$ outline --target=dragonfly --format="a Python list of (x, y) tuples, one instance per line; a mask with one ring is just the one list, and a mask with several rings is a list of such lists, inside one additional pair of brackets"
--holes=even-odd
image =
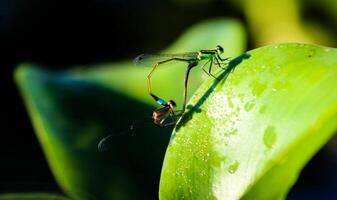
[(156, 61), (147, 77), (148, 93), (158, 104), (162, 105), (159, 98), (155, 95), (153, 93), (151, 89), (151, 78), (158, 67), (163, 64), (175, 61), (183, 62), (187, 63), (187, 67), (184, 80), (184, 85), (183, 102), (182, 109), (180, 113), (181, 115), (185, 112), (187, 96), (188, 80), (191, 69), (195, 67), (202, 61), (206, 61), (201, 68), (207, 74), (215, 78), (216, 78), (212, 73), (212, 68), (214, 64), (222, 69), (226, 68), (222, 66), (230, 59), (228, 58), (223, 58), (220, 56), (224, 51), (223, 46), (217, 45), (214, 49), (206, 50), (200, 50), (196, 52), (181, 53), (175, 54), (142, 54), (138, 56), (134, 59), (134, 63), (143, 65), (148, 62), (152, 60)]

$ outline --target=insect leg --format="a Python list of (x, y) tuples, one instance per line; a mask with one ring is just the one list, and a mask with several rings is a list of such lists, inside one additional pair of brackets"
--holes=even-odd
[(219, 54), (216, 54), (216, 56), (220, 61), (225, 62), (223, 61), (228, 61), (230, 58), (229, 57), (225, 58), (221, 58)]
[(187, 95), (188, 80), (190, 71), (193, 67), (197, 66), (198, 63), (190, 63), (187, 68), (185, 75), (184, 84), (183, 102), (181, 114), (183, 114), (185, 110), (186, 105)]
[(210, 75), (214, 78), (216, 79), (218, 78), (214, 76), (211, 72), (211, 71), (213, 64), (213, 60), (215, 58), (210, 59), (210, 64), (208, 69), (208, 73), (206, 73)]
[(211, 74), (210, 74), (206, 71), (205, 66), (212, 60), (209, 60), (206, 62), (205, 63), (202, 67), (202, 69), (207, 75), (211, 76)]
[(156, 63), (150, 72), (147, 77), (148, 87), (148, 94), (156, 101), (158, 100), (155, 95), (152, 94), (151, 87), (151, 78), (153, 74), (158, 67), (159, 65), (173, 61), (181, 61), (188, 62), (189, 60), (178, 58), (172, 58), (167, 60), (166, 60), (158, 62), (159, 63)]
[(220, 63), (218, 58), (216, 57), (213, 58), (216, 60), (218, 67), (224, 70), (225, 69), (227, 68), (221, 66), (221, 64), (225, 64), (224, 63)]

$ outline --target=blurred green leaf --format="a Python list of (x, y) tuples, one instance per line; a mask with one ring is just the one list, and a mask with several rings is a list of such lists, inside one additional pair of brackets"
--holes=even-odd
[(0, 195), (0, 200), (69, 200), (71, 199), (61, 196), (52, 194), (40, 193), (18, 193), (16, 194), (4, 194)]
[[(157, 129), (145, 127), (133, 136), (124, 136), (114, 137), (110, 145), (110, 151), (103, 153), (97, 152), (97, 144), (102, 137), (112, 133), (117, 133), (126, 129), (135, 121), (150, 116), (154, 108), (155, 102), (147, 96), (146, 76), (152, 68), (140, 67), (135, 67), (131, 60), (117, 63), (86, 67), (77, 67), (71, 70), (62, 72), (54, 72), (41, 69), (37, 66), (30, 64), (23, 64), (16, 70), (16, 81), (20, 89), (38, 138), (43, 148), (50, 166), (58, 182), (69, 195), (75, 199), (157, 199), (158, 193), (159, 177), (165, 151), (170, 135), (170, 129)], [(182, 52), (213, 48), (219, 43), (224, 47), (226, 56), (233, 56), (243, 52), (245, 47), (245, 34), (242, 26), (237, 20), (218, 19), (203, 22), (191, 28), (169, 48), (165, 52)], [(183, 78), (185, 70), (185, 64), (174, 64), (167, 67), (159, 68), (153, 79), (153, 88), (155, 93), (166, 98), (173, 98), (180, 104), (182, 97)], [(192, 73), (190, 84), (190, 94), (202, 82), (203, 78), (202, 70), (195, 69)]]
[(210, 80), (201, 86), (196, 92), (189, 103), (190, 109), (183, 117), (177, 125), (172, 137), (166, 154), (160, 182), (160, 194), (161, 200), (174, 199), (227, 199), (262, 199), (266, 200), (285, 199), (290, 187), (295, 183), (301, 170), (308, 161), (333, 135), (337, 128), (337, 49), (301, 44), (282, 44), (265, 47), (250, 51), (231, 61), (227, 71), (219, 75), (220, 81)]
[[(314, 21), (310, 18), (308, 19), (301, 13), (307, 0), (303, 1), (297, 0), (278, 0), (274, 1), (264, 0), (243, 0), (238, 2), (240, 2), (246, 16), (252, 35), (252, 42), (257, 46), (286, 42), (294, 42), (311, 43), (331, 46), (336, 44), (336, 40), (330, 27), (324, 27), (321, 22)], [(317, 3), (322, 4), (322, 1), (314, 1)]]

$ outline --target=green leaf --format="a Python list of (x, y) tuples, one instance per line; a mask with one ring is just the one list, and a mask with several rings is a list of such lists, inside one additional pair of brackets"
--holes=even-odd
[[(261, 0), (246, 0), (244, 1), (240, 0), (240, 4), (245, 14), (249, 27), (250, 25), (252, 43), (257, 46), (262, 46), (262, 45), (293, 41), (305, 43), (312, 43), (330, 46), (335, 46), (336, 41), (333, 29), (329, 30), (320, 22), (314, 22), (313, 19), (307, 16), (304, 17), (304, 13), (309, 11), (301, 12), (307, 10), (308, 4), (307, 0), (303, 1), (295, 0), (271, 1)], [(325, 0), (321, 1), (316, 1), (319, 5), (314, 7), (316, 10), (318, 7), (322, 8), (326, 1), (332, 1), (330, 0)], [(261, 7), (269, 8), (261, 12)], [(329, 8), (333, 8), (333, 5), (329, 5)], [(327, 14), (326, 12), (322, 11), (322, 13)], [(320, 19), (318, 17), (314, 20)]]
[(226, 72), (219, 75), (219, 80), (210, 80), (201, 86), (194, 95), (189, 103), (190, 109), (178, 123), (167, 150), (161, 176), (160, 189), (161, 200), (174, 199), (227, 199), (285, 199), (290, 187), (295, 183), (301, 170), (308, 161), (333, 135), (337, 127), (337, 49), (301, 44), (282, 44), (263, 47), (248, 52), (231, 61)]
[[(98, 141), (106, 135), (126, 130), (135, 121), (149, 117), (154, 109), (155, 102), (147, 95), (146, 76), (152, 68), (140, 67), (135, 67), (131, 60), (110, 64), (105, 64), (83, 68), (77, 67), (68, 71), (58, 72), (43, 70), (33, 64), (23, 64), (16, 70), (16, 80), (21, 92), (38, 137), (53, 173), (57, 181), (68, 194), (75, 199), (156, 199), (158, 195), (159, 176), (166, 148), (170, 135), (170, 129), (160, 129), (160, 135), (156, 129), (147, 127), (137, 131), (133, 137), (129, 136), (114, 137), (110, 144), (110, 150), (106, 153), (98, 153), (97, 148)], [(244, 31), (240, 23), (234, 20), (222, 19), (204, 21), (191, 28), (166, 51), (176, 53), (202, 49), (213, 48), (219, 43), (225, 47), (225, 55), (232, 56), (243, 52), (245, 43)], [(166, 98), (171, 97), (181, 103), (182, 95), (183, 78), (185, 70), (185, 64), (175, 65), (159, 68), (153, 80), (153, 88), (155, 93)], [(203, 79), (200, 75), (203, 70), (194, 70), (190, 83), (191, 93)], [(181, 87), (174, 84), (181, 82)]]
[(0, 195), (0, 200), (70, 200), (70, 199), (59, 195), (42, 193), (18, 193), (14, 194), (4, 194)]

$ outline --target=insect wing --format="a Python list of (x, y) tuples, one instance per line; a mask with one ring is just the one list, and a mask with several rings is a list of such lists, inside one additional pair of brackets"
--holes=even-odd
[(121, 138), (121, 137), (125, 137), (134, 136), (137, 132), (141, 132), (144, 128), (152, 125), (153, 127), (153, 123), (151, 119), (150, 118), (146, 118), (148, 119), (139, 120), (135, 122), (128, 128), (122, 131), (114, 133), (111, 134), (106, 136), (100, 140), (97, 147), (98, 147), (98, 151), (103, 152), (108, 151), (113, 143), (114, 143), (114, 140), (117, 140)]
[(197, 58), (198, 54), (197, 52), (188, 52), (190, 53), (172, 54), (141, 54), (136, 57), (133, 62), (138, 66), (145, 66), (150, 67), (159, 62), (164, 61), (175, 58), (180, 59), (188, 60)]

